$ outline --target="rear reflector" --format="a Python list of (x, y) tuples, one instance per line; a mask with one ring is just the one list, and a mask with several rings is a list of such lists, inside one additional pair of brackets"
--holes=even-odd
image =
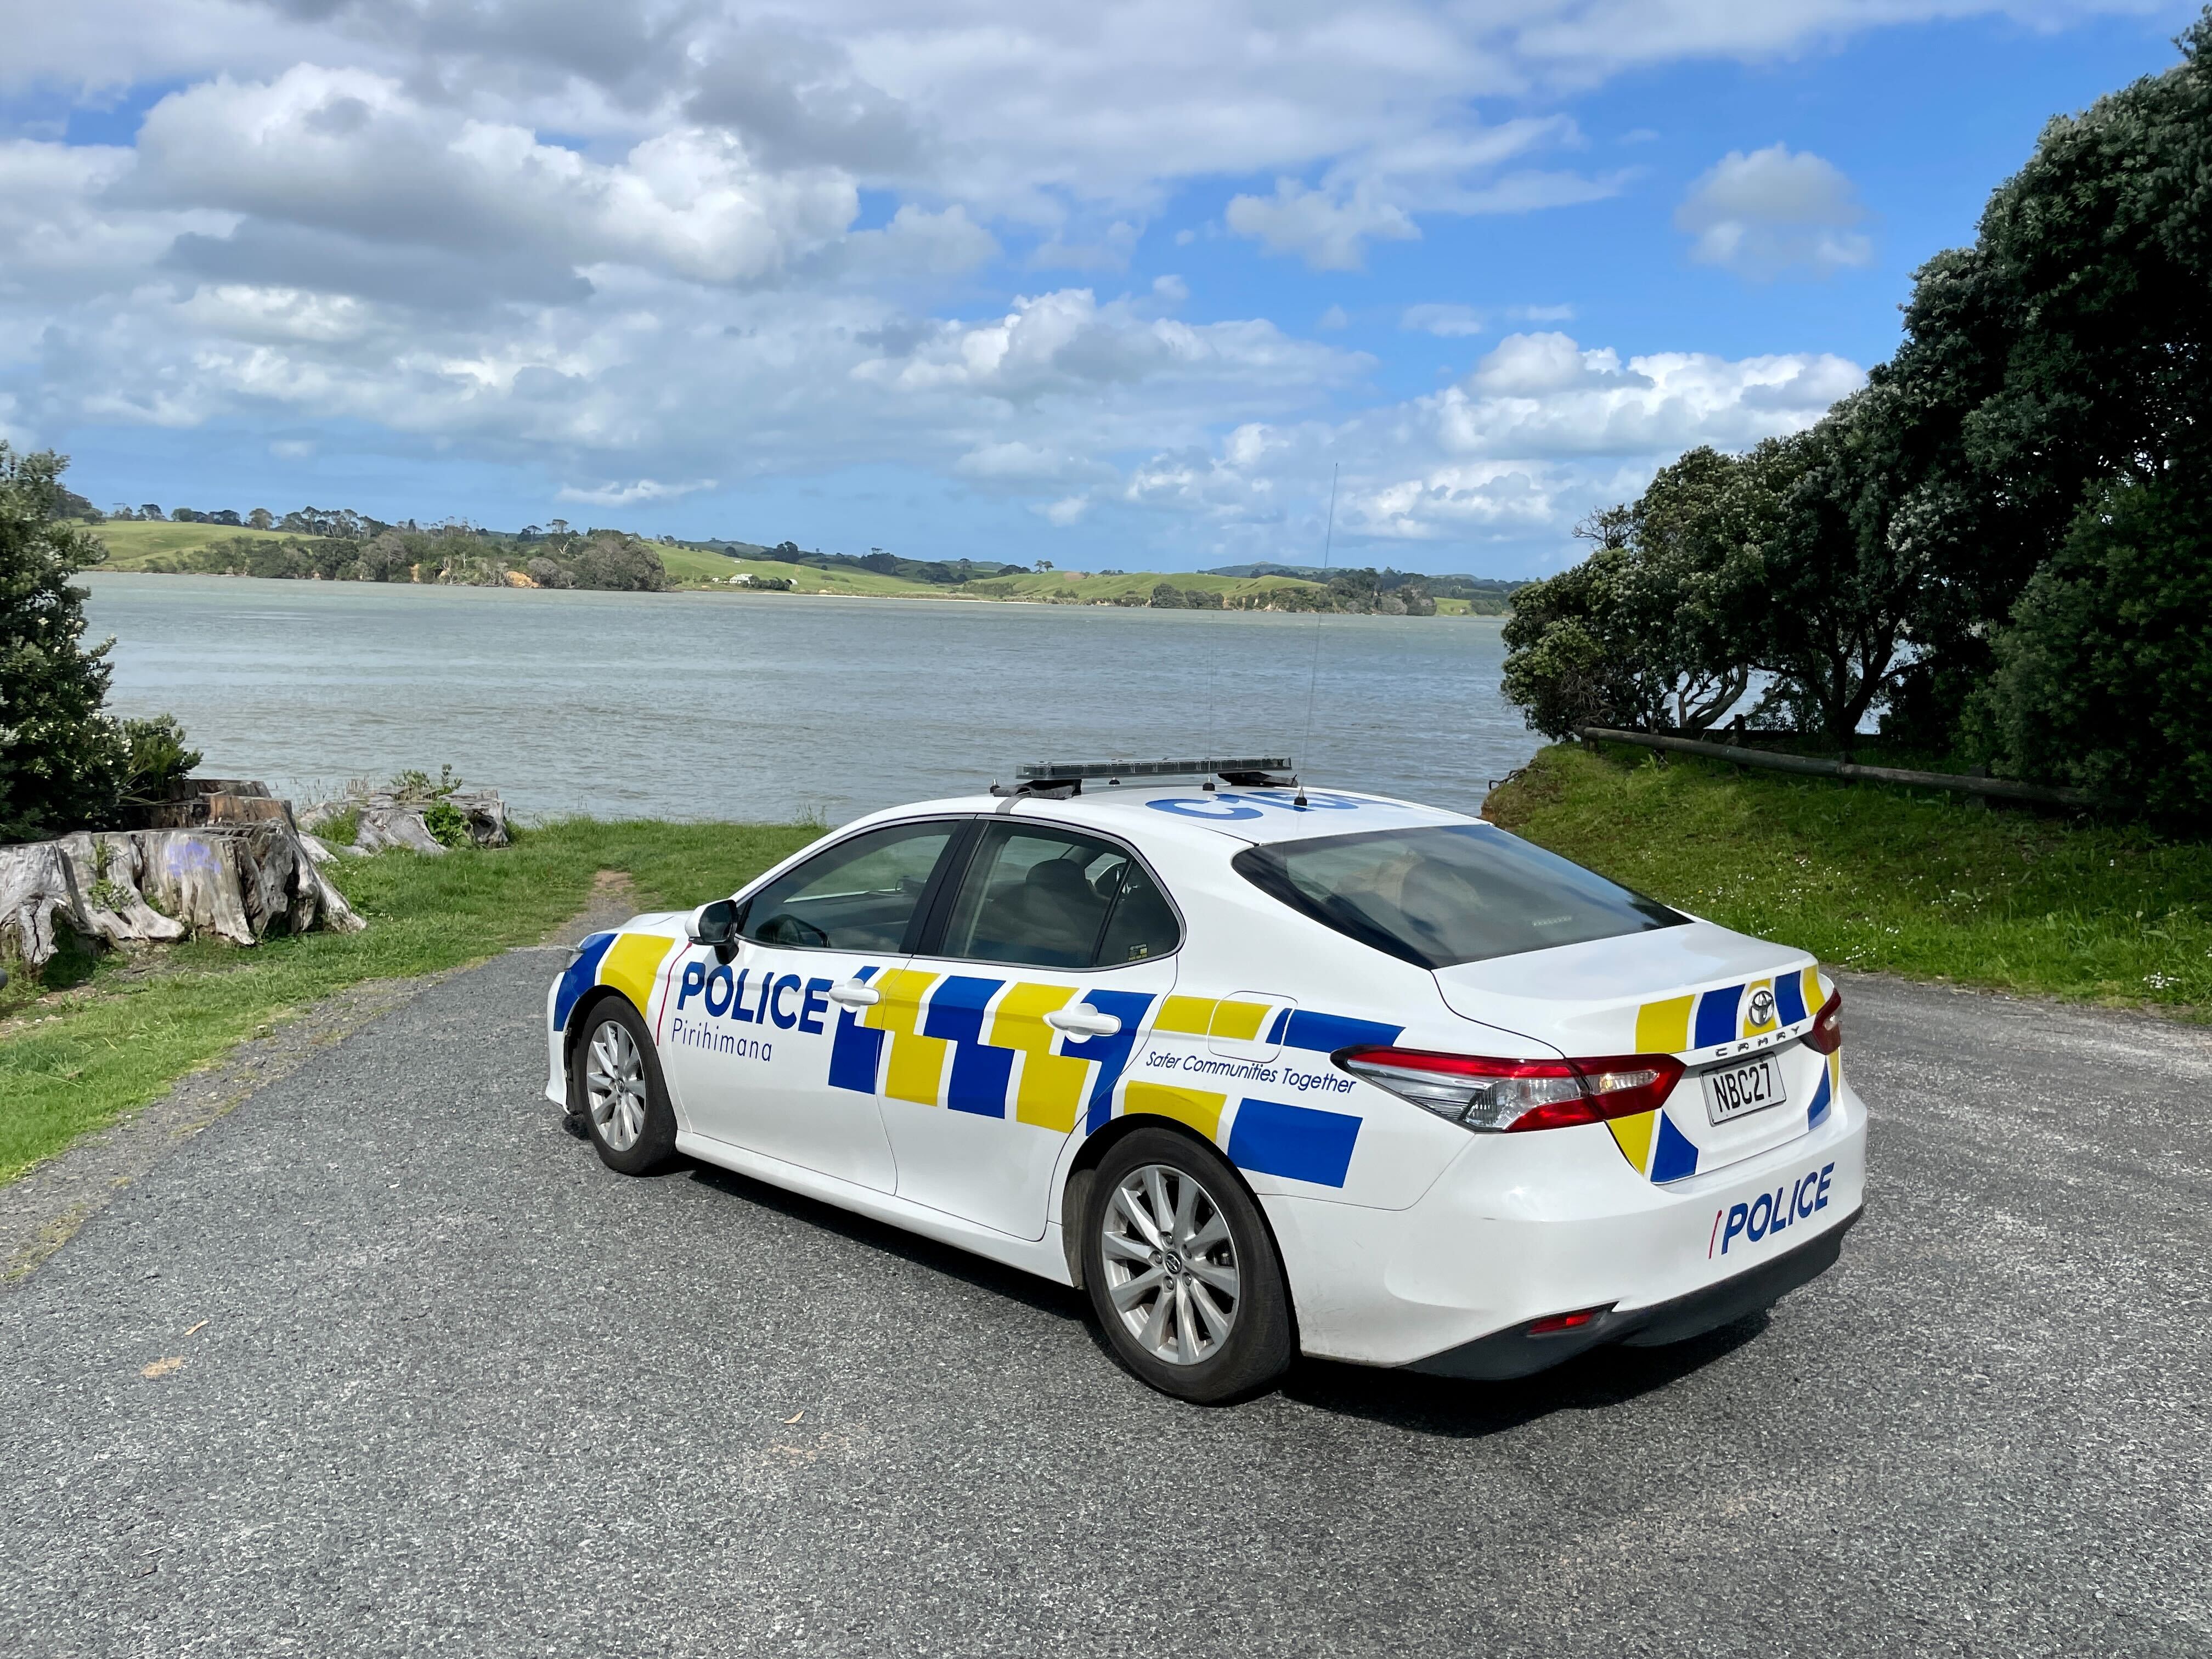
[(1512, 1060), (1378, 1047), (1360, 1047), (1341, 1051), (1334, 1058), (1340, 1066), (1441, 1116), (1477, 1131), (1512, 1132), (1594, 1123), (1656, 1109), (1665, 1099), (1686, 1069), (1674, 1056), (1660, 1054), (1568, 1060)]
[(1566, 1333), (1588, 1327), (1609, 1310), (1613, 1304), (1599, 1307), (1547, 1316), (1532, 1322), (1527, 1328), (1527, 1334), (1537, 1336)]

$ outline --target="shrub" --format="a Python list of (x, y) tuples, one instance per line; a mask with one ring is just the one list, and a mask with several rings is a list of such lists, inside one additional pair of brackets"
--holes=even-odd
[(463, 782), (449, 763), (441, 765), (440, 775), (434, 779), (420, 769), (411, 769), (396, 775), (386, 787), (393, 796), (403, 802), (442, 801), (459, 789)]
[(2204, 622), (2212, 612), (2212, 510), (2207, 491), (2170, 476), (2106, 488), (2076, 517), (2059, 552), (2032, 577), (1994, 644), (1996, 670), (1969, 708), (1969, 740), (2000, 774), (2086, 788), (2172, 824), (2199, 823), (2212, 807), (2212, 640)]
[(408, 582), (415, 580), (415, 557), (399, 532), (386, 530), (366, 544), (358, 553), (356, 570), (360, 580), (381, 582)]
[(358, 842), (361, 811), (357, 805), (348, 805), (323, 818), (314, 825), (313, 833), (325, 842), (336, 846), (352, 846)]
[(423, 809), (423, 822), (429, 834), (442, 845), (454, 849), (472, 845), (467, 816), (447, 800), (441, 799), (432, 802)]
[(1508, 650), (1502, 684), (1503, 696), (1522, 709), (1528, 726), (1556, 739), (1569, 737), (1586, 725), (1640, 727), (1657, 719), (1659, 708), (1633, 655), (1616, 648), (1619, 569), (1625, 557), (1624, 549), (1601, 548), (1584, 562), (1521, 590), (1502, 635)]
[(0, 441), (0, 841), (31, 840), (58, 834), (107, 817), (118, 804), (127, 768), (127, 750), (122, 734), (101, 711), (112, 671), (106, 659), (108, 646), (83, 647), (85, 588), (70, 586), (67, 578), (105, 557), (101, 545), (82, 530), (54, 520), (61, 494), (58, 477), (67, 462), (51, 453), (21, 455)]
[(186, 733), (176, 717), (166, 714), (149, 719), (133, 719), (122, 721), (120, 732), (127, 756), (121, 802), (129, 816), (142, 821), (149, 807), (171, 798), (176, 787), (203, 760), (202, 752), (186, 747)]
[(669, 586), (665, 570), (658, 556), (635, 538), (609, 531), (594, 531), (568, 567), (574, 586), (617, 591), (665, 591)]

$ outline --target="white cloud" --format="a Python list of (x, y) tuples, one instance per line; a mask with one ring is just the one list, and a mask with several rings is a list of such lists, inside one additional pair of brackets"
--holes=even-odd
[(1224, 216), (1230, 229), (1261, 241), (1271, 253), (1297, 253), (1313, 270), (1355, 270), (1364, 267), (1366, 241), (1419, 240), (1419, 232), (1407, 211), (1393, 204), (1375, 199), (1370, 191), (1355, 188), (1344, 200), (1290, 179), (1279, 179), (1272, 198), (1240, 194), (1230, 201)]
[(1584, 349), (1565, 334), (1509, 336), (1461, 383), (1420, 402), (1428, 424), (1441, 449), (1455, 455), (1536, 457), (1664, 455), (1703, 442), (1736, 449), (1774, 434), (1801, 429), (1863, 381), (1858, 366), (1829, 354), (1788, 354), (1730, 360), (1704, 353), (1654, 353), (1622, 360), (1612, 349)]
[(1690, 257), (1699, 263), (1718, 265), (1758, 281), (1795, 271), (1821, 276), (1871, 261), (1872, 240), (1857, 228), (1868, 216), (1849, 179), (1830, 162), (1808, 152), (1792, 152), (1779, 143), (1752, 153), (1731, 152), (1695, 183), (1675, 214), (1675, 227), (1694, 237)]
[(106, 198), (133, 172), (135, 155), (129, 148), (15, 140), (0, 142), (0, 299), (82, 300), (88, 290), (136, 281), (183, 233), (225, 231), (236, 221), (230, 214), (163, 208), (118, 208)]
[(1343, 377), (1355, 363), (1324, 348), (1289, 338), (1268, 322), (1255, 320), (1194, 325), (1172, 319), (1146, 318), (1126, 300), (1100, 304), (1091, 289), (1064, 289), (1020, 299), (1003, 317), (971, 325), (943, 324), (854, 367), (854, 379), (909, 394), (957, 390), (1019, 403), (1049, 395), (1142, 382), (1157, 388), (1178, 384), (1224, 383), (1249, 390), (1268, 385), (1306, 389)]
[(854, 233), (846, 239), (842, 253), (851, 269), (887, 279), (916, 275), (953, 276), (972, 271), (998, 256), (1001, 249), (995, 236), (971, 219), (964, 207), (957, 204), (934, 213), (908, 203), (899, 207), (888, 224), (880, 229)]
[(561, 501), (614, 507), (624, 507), (674, 499), (716, 487), (718, 480), (706, 479), (682, 483), (664, 483), (647, 477), (626, 485), (612, 483), (596, 488), (562, 487), (556, 496)]
[(1456, 119), (1418, 133), (1397, 135), (1340, 158), (1316, 186), (1290, 176), (1278, 177), (1273, 196), (1239, 194), (1231, 199), (1224, 216), (1230, 231), (1258, 240), (1272, 253), (1297, 255), (1316, 270), (1355, 270), (1363, 267), (1369, 241), (1419, 240), (1417, 215), (1518, 213), (1594, 200), (1617, 193), (1627, 174), (1589, 179), (1575, 173), (1523, 168), (1499, 174), (1501, 165), (1540, 147), (1579, 144), (1580, 134), (1565, 117), (1522, 118), (1490, 127), (1469, 126)]
[(1327, 331), (1340, 331), (1348, 327), (1351, 319), (1342, 305), (1332, 303), (1321, 315), (1316, 323), (1317, 329)]
[(851, 180), (820, 169), (775, 173), (755, 167), (738, 137), (720, 130), (676, 126), (641, 140), (615, 164), (599, 163), (511, 124), (474, 119), (413, 98), (396, 80), (357, 70), (298, 65), (269, 83), (205, 82), (165, 98), (149, 112), (139, 133), (136, 174), (116, 186), (128, 198), (243, 214), (307, 229), (472, 256), (531, 255), (576, 266), (609, 260), (656, 267), (697, 282), (732, 283), (773, 277), (801, 256), (841, 236), (859, 210)]
[(1111, 471), (1061, 450), (1012, 440), (981, 445), (957, 459), (952, 470), (964, 477), (998, 483), (1028, 484), (1046, 481), (1059, 482), (1102, 471), (1110, 477)]
[(1485, 323), (1474, 308), (1464, 305), (1447, 303), (1425, 303), (1407, 307), (1401, 316), (1401, 326), (1407, 330), (1425, 332), (1442, 337), (1466, 337), (1482, 333)]
[(1137, 226), (1127, 220), (1118, 220), (1091, 235), (1071, 237), (1065, 227), (1032, 251), (1028, 262), (1032, 270), (1058, 269), (1115, 271), (1126, 270), (1141, 234)]
[(1218, 550), (1257, 552), (1284, 539), (1284, 525), (1317, 514), (1314, 481), (1342, 468), (1337, 533), (1353, 557), (1389, 558), (1371, 544), (1485, 542), (1540, 550), (1530, 562), (1567, 556), (1569, 526), (1590, 509), (1633, 497), (1658, 467), (1695, 444), (1740, 450), (1765, 436), (1802, 429), (1864, 380), (1856, 365), (1830, 355), (1794, 354), (1732, 360), (1692, 352), (1630, 356), (1554, 334), (1508, 336), (1461, 382), (1437, 392), (1337, 422), (1245, 423), (1216, 445), (1164, 450), (1130, 470), (1123, 496), (1130, 503), (1206, 525)]

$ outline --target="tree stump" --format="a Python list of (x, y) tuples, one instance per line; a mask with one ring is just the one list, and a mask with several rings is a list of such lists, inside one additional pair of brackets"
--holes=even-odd
[(143, 895), (144, 854), (140, 845), (141, 835), (161, 832), (79, 832), (55, 842), (68, 862), (93, 929), (112, 943), (171, 941), (185, 936), (185, 924), (149, 906)]
[(117, 944), (161, 942), (208, 933), (247, 947), (271, 933), (359, 930), (366, 926), (325, 878), (291, 823), (278, 817), (246, 823), (127, 831), (81, 832), (58, 841), (0, 848), (0, 951), (37, 969), (54, 955), (56, 918), (86, 939)]
[(94, 927), (73, 877), (70, 864), (58, 844), (51, 842), (0, 847), (0, 954), (12, 956), (36, 969), (52, 957), (57, 947), (54, 927), (56, 916), (81, 936), (94, 936)]
[(471, 841), (479, 847), (497, 848), (510, 845), (505, 805), (495, 790), (460, 791), (427, 799), (402, 795), (388, 790), (367, 790), (310, 805), (299, 814), (300, 825), (312, 831), (350, 811), (357, 815), (354, 848), (369, 854), (395, 848), (435, 856), (451, 850), (431, 832), (425, 815), (437, 805), (447, 805), (461, 815)]

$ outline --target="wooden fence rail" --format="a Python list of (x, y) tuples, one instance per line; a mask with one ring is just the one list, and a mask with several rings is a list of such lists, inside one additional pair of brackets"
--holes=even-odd
[(1722, 760), (1750, 768), (1881, 783), (1942, 789), (1961, 793), (2077, 808), (2094, 805), (2096, 799), (2086, 791), (2038, 786), (2008, 780), (1864, 765), (1675, 737), (1592, 726), (1583, 728), (1578, 734), (1585, 741), (1616, 743)]

